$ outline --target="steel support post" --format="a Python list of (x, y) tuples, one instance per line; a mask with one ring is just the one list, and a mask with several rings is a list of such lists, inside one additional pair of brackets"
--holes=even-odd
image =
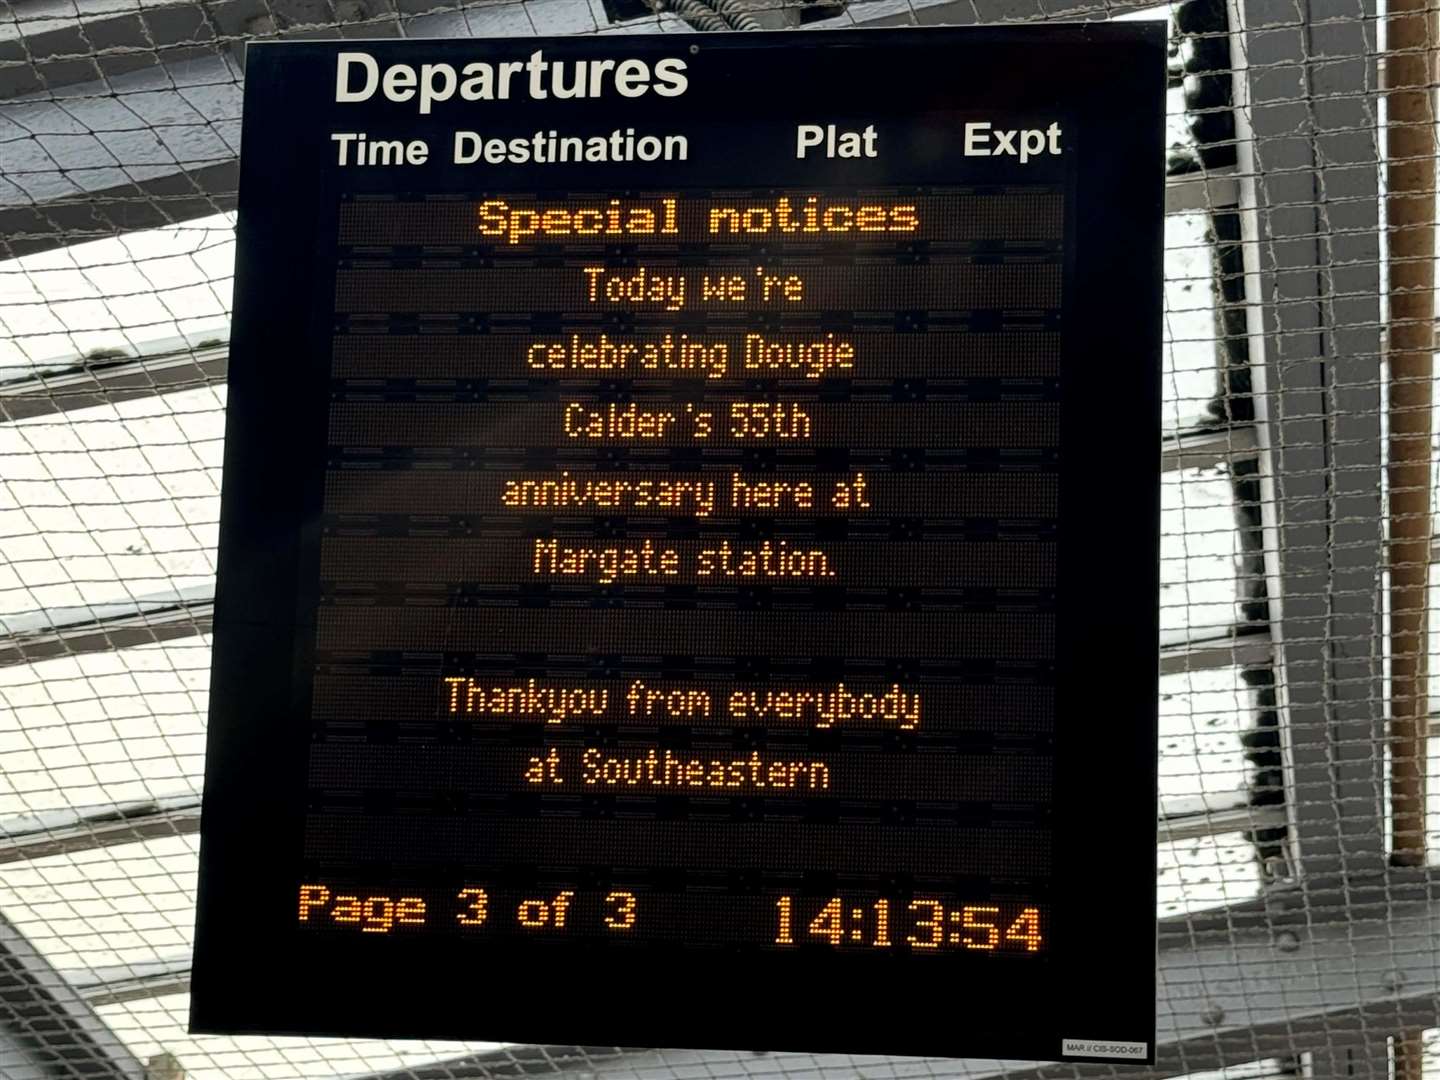
[[(1321, 875), (1369, 875), (1384, 865), (1383, 531), (1380, 215), (1375, 0), (1235, 0), (1231, 7), (1242, 209), (1247, 215), (1245, 262), (1251, 307), (1251, 362), (1263, 463), (1262, 491), (1271, 623), (1275, 641), (1287, 812), (1289, 868), (1277, 878), (1296, 882), (1304, 909), (1317, 900), (1310, 886)], [(1296, 1049), (1310, 1048), (1310, 1073), (1319, 1080), (1388, 1080), (1390, 1024), (1379, 1018), (1297, 1041)]]
[(1292, 871), (1302, 881), (1307, 875), (1377, 871), (1385, 862), (1383, 816), (1385, 724), (1382, 643), (1381, 305), (1379, 165), (1375, 108), (1377, 91), (1375, 0), (1237, 0), (1233, 7), (1242, 206), (1253, 218), (1253, 243), (1247, 245), (1247, 275), (1259, 304), (1252, 356), (1260, 437), (1269, 450), (1265, 506), (1272, 627), (1276, 643)]

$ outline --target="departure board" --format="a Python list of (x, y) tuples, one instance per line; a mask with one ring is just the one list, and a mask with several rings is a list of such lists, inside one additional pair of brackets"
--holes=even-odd
[(192, 1012), (193, 1031), (1145, 1062), (1154, 1055), (1159, 372), (1165, 44), (1162, 23), (1091, 27), (265, 44), (247, 54), (237, 259)]

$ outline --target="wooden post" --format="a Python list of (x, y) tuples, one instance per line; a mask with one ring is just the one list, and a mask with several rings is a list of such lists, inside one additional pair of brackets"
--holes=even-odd
[(1402, 866), (1425, 864), (1425, 806), (1428, 716), (1427, 609), (1432, 483), (1430, 460), (1435, 304), (1434, 300), (1436, 125), (1434, 104), (1436, 25), (1435, 0), (1391, 0), (1387, 20), (1388, 48), (1385, 60), (1389, 262), (1390, 277), (1387, 356), (1389, 364), (1389, 418), (1391, 722), (1392, 861)]

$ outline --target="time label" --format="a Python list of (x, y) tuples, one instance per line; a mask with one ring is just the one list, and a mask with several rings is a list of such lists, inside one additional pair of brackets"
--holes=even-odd
[(849, 902), (839, 896), (817, 901), (782, 894), (775, 902), (776, 926), (774, 945), (827, 944), (835, 948), (936, 950), (957, 949), (984, 952), (1005, 951), (1035, 954), (1046, 946), (1039, 907), (1011, 901), (986, 904), (948, 904), (937, 899), (917, 897), (906, 900), (877, 899)]

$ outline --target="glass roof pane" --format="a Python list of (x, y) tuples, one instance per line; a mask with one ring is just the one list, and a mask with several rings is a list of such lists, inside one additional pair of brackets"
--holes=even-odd
[(0, 633), (73, 622), (130, 609), (137, 600), (152, 608), (212, 593), (219, 510), (225, 395), (224, 387), (204, 387), (63, 414), (63, 422), (47, 416), (0, 425)]
[(1253, 847), (1243, 833), (1235, 832), (1195, 839), (1161, 843), (1158, 852), (1158, 915), (1163, 918), (1232, 905), (1258, 896), (1261, 884), (1259, 870)]
[(40, 952), (73, 983), (98, 982), (101, 974), (119, 979), (155, 970), (187, 969), (192, 945), (198, 837), (191, 835), (80, 851), (7, 865), (0, 879), (0, 909)]
[(1221, 635), (1235, 624), (1238, 614), (1237, 559), (1240, 552), (1235, 513), (1234, 493), (1227, 468), (1219, 466), (1213, 468), (1172, 471), (1162, 475), (1160, 630), (1163, 643)]
[(193, 346), (207, 340), (228, 338), (234, 254), (233, 212), (47, 251), (0, 263), (0, 382), (38, 370), (51, 370), (94, 358), (118, 355), (137, 356)]
[(1208, 420), (1208, 407), (1218, 388), (1212, 249), (1207, 241), (1208, 217), (1204, 213), (1169, 215), (1165, 218), (1164, 287), (1163, 411), (1161, 420), (1166, 433), (1199, 427)]
[(91, 653), (0, 669), (0, 820), (49, 811), (94, 808), (199, 793), (203, 771), (204, 728), (208, 697), (210, 644), (208, 636), (117, 651)]
[(162, 1053), (173, 1054), (184, 1068), (186, 1080), (307, 1080), (368, 1074), (382, 1070), (401, 1069), (501, 1048), (507, 1044), (428, 1041), (339, 1040), (284, 1037), (191, 1036), (187, 1032), (189, 997), (188, 993), (98, 1007), (98, 1013), (142, 1061)]
[(1246, 802), (1246, 787), (1251, 768), (1244, 756), (1241, 736), (1256, 723), (1253, 692), (1245, 685), (1240, 667), (1161, 676), (1159, 720), (1160, 742), (1159, 788), (1162, 801), (1189, 797), (1235, 795), (1234, 806)]
[[(406, 21), (405, 34), (410, 37), (503, 37), (529, 35), (587, 34), (596, 32), (610, 25), (603, 9), (595, 12), (587, 3), (574, 0), (507, 0), (501, 3), (465, 5), (458, 10), (446, 10), (435, 4), (437, 10), (417, 15)], [(659, 14), (650, 14), (624, 25), (623, 32), (644, 33), (658, 30)]]

